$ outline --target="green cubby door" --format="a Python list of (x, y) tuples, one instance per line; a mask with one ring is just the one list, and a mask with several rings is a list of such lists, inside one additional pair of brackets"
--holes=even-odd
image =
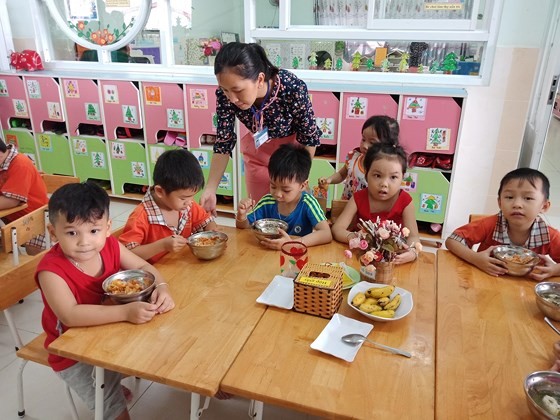
[[(233, 160), (229, 158), (229, 160), (220, 184), (216, 192), (217, 195), (235, 197), (234, 191), (235, 185), (235, 180), (233, 167)], [(205, 179), (205, 183), (207, 182), (210, 170), (210, 163), (214, 152), (208, 148), (194, 148), (189, 150), (195, 155), (201, 166)], [(195, 199), (198, 203), (202, 191), (199, 191), (195, 197)]]
[(57, 174), (74, 176), (74, 170), (72, 162), (71, 151), (68, 138), (64, 135), (59, 135), (51, 133), (37, 133), (36, 135), (37, 147), (40, 159), (42, 171), (49, 174)]
[(113, 194), (124, 194), (124, 184), (127, 183), (138, 185), (149, 185), (147, 170), (146, 151), (142, 143), (129, 141), (109, 141), (110, 151), (109, 149), (111, 168), (113, 179)]
[(148, 144), (148, 152), (149, 170), (149, 174), (148, 174), (150, 182), (149, 183), (151, 186), (153, 183), (153, 173), (156, 161), (159, 156), (163, 153), (168, 150), (180, 149), (180, 146), (169, 146), (162, 143), (158, 143), (156, 144)]
[(37, 168), (41, 167), (40, 166), (38, 160), (37, 151), (35, 141), (33, 135), (30, 131), (24, 130), (4, 130), (4, 139), (7, 144), (15, 144), (19, 152), (28, 155), (32, 160)]
[(449, 189), (449, 182), (442, 172), (431, 170), (413, 169), (409, 169), (405, 175), (403, 182), (403, 188), (412, 196), (415, 207), (417, 220), (432, 223), (443, 223), (445, 218)]
[(76, 175), (82, 181), (86, 181), (87, 179), (110, 180), (110, 175), (106, 144), (104, 138), (78, 136), (76, 137), (71, 137), (71, 143)]

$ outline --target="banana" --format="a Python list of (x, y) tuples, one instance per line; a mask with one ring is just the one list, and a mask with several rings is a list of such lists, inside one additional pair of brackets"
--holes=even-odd
[(378, 304), (378, 299), (373, 298), (369, 297), (367, 297), (364, 303), (367, 303), (375, 305)]
[(391, 301), (384, 306), (384, 309), (387, 310), (396, 310), (399, 306), (401, 302), (401, 295), (397, 293)]
[(357, 307), (364, 303), (366, 299), (366, 297), (364, 293), (360, 292), (356, 294), (352, 300), (352, 305)]
[(386, 318), (393, 318), (395, 315), (395, 311), (393, 310), (382, 310), (378, 311), (370, 312), (370, 314), (376, 316)]
[(393, 292), (396, 286), (390, 285), (379, 288), (371, 288), (366, 291), (366, 296), (369, 297), (376, 298), (378, 299), (382, 297), (386, 297), (390, 296)]
[(377, 300), (377, 304), (383, 307), (388, 303), (390, 302), (390, 298), (388, 297), (382, 297)]
[(364, 303), (361, 304), (358, 309), (361, 311), (368, 313), (375, 312), (373, 311), (378, 311), (382, 310), (381, 306), (374, 304), (364, 302)]

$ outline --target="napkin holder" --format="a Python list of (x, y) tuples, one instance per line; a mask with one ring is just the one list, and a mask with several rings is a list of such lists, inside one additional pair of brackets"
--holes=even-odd
[(342, 267), (308, 263), (302, 269), (294, 282), (294, 311), (316, 315), (325, 318), (331, 318), (337, 311), (342, 301), (342, 288), (344, 271)]

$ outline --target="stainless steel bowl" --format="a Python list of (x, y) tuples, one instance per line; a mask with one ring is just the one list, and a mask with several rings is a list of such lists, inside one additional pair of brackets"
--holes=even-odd
[(228, 237), (225, 233), (216, 231), (206, 231), (194, 234), (187, 238), (187, 243), (194, 255), (203, 260), (212, 260), (222, 255), (226, 249)]
[(495, 248), (492, 252), (493, 256), (506, 264), (508, 270), (508, 274), (514, 276), (524, 276), (531, 272), (535, 266), (539, 263), (540, 259), (536, 253), (528, 249), (522, 247), (507, 245), (502, 245)]
[[(536, 302), (538, 307), (544, 315), (556, 321), (560, 321), (560, 283), (552, 282), (540, 282), (535, 287), (535, 294)], [(559, 302), (557, 304), (553, 301)]]
[(544, 408), (542, 400), (544, 396), (549, 395), (556, 399), (560, 404), (560, 373), (549, 371), (538, 371), (530, 374), (525, 378), (524, 387), (528, 407), (531, 412), (536, 418), (543, 419), (558, 419), (558, 416), (555, 416), (550, 413)]
[[(142, 270), (124, 270), (116, 273), (106, 278), (102, 284), (102, 287), (105, 292), (111, 299), (117, 303), (127, 303), (137, 301), (148, 301), (155, 287), (155, 278), (152, 273)], [(128, 282), (135, 279), (143, 283), (143, 288), (140, 292), (125, 294), (109, 293), (109, 287), (111, 283), (117, 280)]]
[(266, 218), (255, 221), (252, 226), (252, 230), (258, 240), (261, 241), (265, 239), (278, 239), (282, 236), (278, 229), (281, 229), (287, 231), (288, 227), (288, 223), (284, 221), (279, 219), (269, 218)]

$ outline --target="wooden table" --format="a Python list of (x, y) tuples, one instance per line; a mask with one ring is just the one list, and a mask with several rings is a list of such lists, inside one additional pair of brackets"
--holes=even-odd
[[(422, 253), (417, 263), (399, 266), (396, 271), (396, 284), (410, 291), (414, 298), (414, 308), (409, 316), (399, 321), (383, 323), (369, 320), (347, 306), (345, 293), (340, 313), (364, 322), (373, 322), (374, 328), (369, 337), (378, 342), (410, 351), (413, 358), (408, 359), (365, 344), (360, 349), (354, 362), (350, 363), (312, 349), (310, 345), (328, 323), (327, 319), (280, 309), (269, 308), (260, 321), (222, 382), (222, 389), (237, 395), (329, 418), (393, 418), (397, 419), (412, 418), (425, 419), (434, 418), (435, 361), (436, 271), (434, 254)], [(310, 248), (310, 261), (339, 261), (343, 247), (339, 244)]]
[(7, 216), (25, 209), (28, 207), (27, 203), (23, 203), (23, 204), (14, 207), (3, 209), (0, 210), (0, 218)]
[(553, 363), (552, 344), (560, 338), (544, 322), (543, 315), (536, 306), (534, 294), (535, 282), (527, 279), (509, 276), (497, 277), (490, 276), (447, 251), (438, 250), (437, 340), (436, 405), (436, 418), (532, 419), (526, 403), (523, 387), (524, 378), (531, 372), (548, 369)]
[[(256, 303), (257, 298), (279, 270), (279, 253), (262, 248), (249, 230), (241, 231), (230, 228), (222, 228), (229, 236), (227, 251), (219, 258), (212, 261), (200, 261), (187, 249), (182, 252), (168, 255), (156, 265), (170, 286), (176, 305), (174, 310), (156, 317), (148, 324), (136, 325), (124, 322), (93, 327), (71, 328), (49, 346), (49, 351), (54, 353), (100, 367), (158, 382), (207, 396), (215, 395), (224, 376), (265, 311), (267, 306)], [(196, 419), (196, 413), (190, 412)]]

